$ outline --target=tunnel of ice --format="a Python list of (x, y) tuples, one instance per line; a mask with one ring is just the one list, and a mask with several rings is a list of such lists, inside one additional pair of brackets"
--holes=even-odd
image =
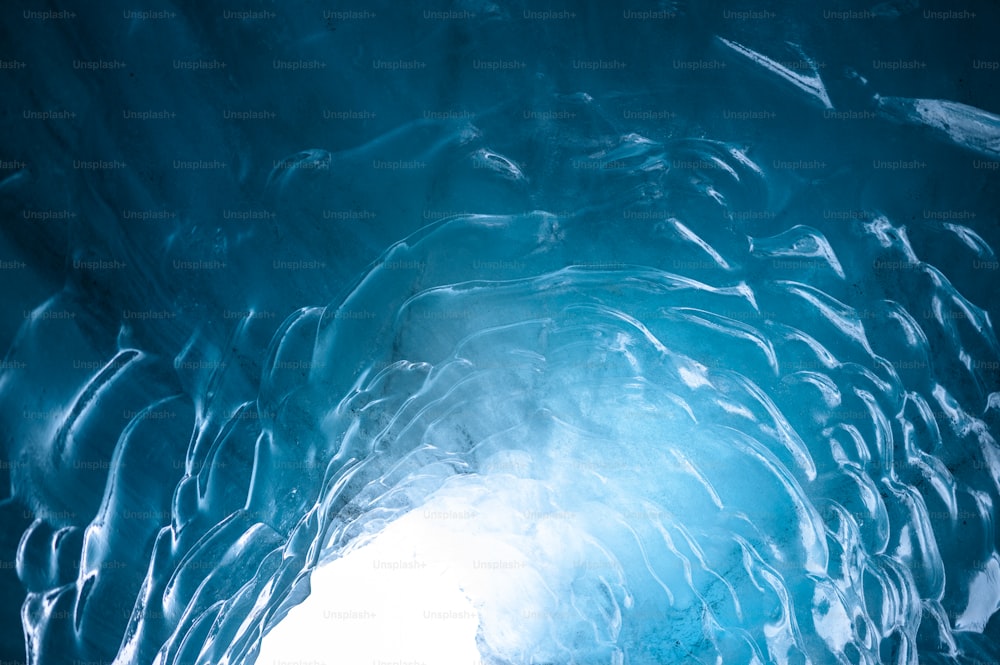
[[(291, 139), (276, 129), (205, 123), (181, 145), (207, 144), (231, 162), (223, 174), (176, 174), (166, 182), (77, 172), (68, 205), (80, 213), (55, 260), (36, 248), (33, 265), (52, 263), (52, 289), (28, 308), (0, 376), (11, 498), (3, 503), (5, 525), (17, 533), (16, 574), (26, 593), (21, 616), (31, 662), (249, 663), (310, 604), (322, 600), (331, 625), (364, 641), (365, 585), (353, 584), (350, 598), (310, 597), (311, 578), (367, 555), (355, 574), (384, 594), (430, 598), (408, 610), (429, 630), (464, 630), (463, 647), (489, 663), (919, 663), (995, 661), (1000, 627), (998, 387), (996, 211), (997, 116), (966, 103), (876, 90), (855, 73), (820, 68), (802, 47), (753, 38), (732, 27), (708, 28), (689, 14), (690, 50), (737, 73), (646, 70), (617, 79), (546, 66), (553, 53), (490, 86), (468, 79), (446, 103), (399, 72), (386, 74), (390, 92), (412, 92), (410, 114), (374, 85), (365, 97), (384, 119), (364, 142), (308, 125)], [(476, 49), (443, 27), (427, 53), (498, 54), (522, 8), (483, 6), (469, 28)], [(114, 121), (100, 131), (50, 140), (151, 165), (178, 157), (175, 143), (123, 144)], [(1, 181), (0, 192), (22, 208), (51, 197), (55, 176), (40, 174), (58, 150), (43, 143), (38, 161)], [(766, 129), (718, 121), (719, 113), (758, 94), (798, 120)], [(292, 118), (302, 111), (265, 81), (252, 85), (253, 55), (244, 53), (227, 76)], [(200, 38), (198, 12), (186, 11), (183, 26), (159, 31), (163, 58)], [(206, 84), (193, 99), (169, 101), (183, 115), (226, 106), (222, 94)], [(282, 18), (301, 56), (320, 53), (304, 19)], [(890, 154), (931, 164), (919, 173), (878, 169), (888, 145)], [(178, 208), (174, 217), (125, 223), (115, 210)], [(827, 115), (847, 109), (872, 113), (870, 124), (830, 123)], [(149, 23), (125, 23), (124, 44), (142, 44)], [(148, 96), (171, 97), (187, 79), (176, 73)], [(382, 651), (387, 660), (433, 647), (405, 642)], [(254, 220), (218, 217), (221, 208), (259, 212)], [(325, 653), (348, 663), (353, 655), (331, 639)], [(556, 43), (585, 37), (533, 26)], [(123, 267), (59, 269), (115, 258)], [(268, 43), (268, 31), (249, 24), (243, 36)], [(631, 47), (648, 57), (653, 32)], [(815, 67), (788, 68), (789, 53)], [(457, 111), (419, 117), (419, 107)], [(301, 94), (315, 78), (287, 84)]]

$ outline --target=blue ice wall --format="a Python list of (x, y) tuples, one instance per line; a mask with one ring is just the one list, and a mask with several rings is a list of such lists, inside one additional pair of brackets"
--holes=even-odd
[(538, 617), (549, 640), (520, 643), (502, 630), (511, 617), (483, 606), (482, 662), (673, 663), (995, 663), (1000, 655), (1000, 558), (998, 554), (1000, 347), (997, 342), (1000, 151), (998, 8), (994, 3), (581, 2), (561, 4), (460, 0), (438, 3), (243, 2), (41, 3), (11, 0), (0, 10), (3, 137), (0, 146), (0, 345), (7, 349), (1, 369), (0, 661), (22, 663), (251, 663), (262, 634), (308, 593), (309, 572), (460, 482), (482, 511), (504, 511), (489, 488), (521, 486), (518, 529), (592, 543), (560, 570), (545, 570), (556, 598)]

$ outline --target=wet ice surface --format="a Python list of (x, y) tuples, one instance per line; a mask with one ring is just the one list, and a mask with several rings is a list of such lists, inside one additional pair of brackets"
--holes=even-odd
[[(218, 5), (166, 19), (126, 19), (121, 6), (79, 15), (72, 24), (37, 21), (9, 38), (32, 64), (41, 56), (29, 33), (40, 25), (58, 36), (44, 46), (53, 61), (127, 61), (121, 72), (64, 68), (39, 109), (76, 109), (76, 123), (52, 120), (9, 140), (18, 164), (0, 178), (9, 224), (3, 251), (26, 265), (7, 272), (20, 326), (3, 366), (0, 393), (12, 499), (2, 505), (11, 558), (26, 596), (22, 618), (31, 662), (252, 663), (262, 635), (308, 595), (310, 572), (381, 546), (380, 594), (405, 564), (439, 566), (475, 614), (476, 648), (486, 663), (873, 663), (996, 662), (1000, 597), (998, 539), (1000, 352), (992, 322), (997, 315), (997, 106), (918, 79), (886, 77), (861, 45), (854, 59), (810, 17), (790, 16), (759, 31), (699, 9), (649, 6), (664, 18), (639, 22), (594, 6), (574, 18), (533, 19), (523, 7), (463, 3), (459, 20), (375, 11), (375, 17), (282, 12), (267, 19), (227, 19)], [(893, 36), (922, 17), (888, 13), (866, 29)], [(339, 598), (328, 615), (364, 611), (368, 597)], [(21, 213), (64, 209), (76, 216), (41, 223)], [(167, 109), (177, 118), (128, 119), (125, 110)], [(120, 160), (130, 168), (74, 168), (72, 160)], [(350, 660), (334, 640), (325, 645), (330, 663)], [(233, 112), (273, 112), (271, 119), (233, 120)], [(18, 82), (25, 91), (43, 85), (26, 73)], [(292, 62), (329, 64), (294, 72)]]

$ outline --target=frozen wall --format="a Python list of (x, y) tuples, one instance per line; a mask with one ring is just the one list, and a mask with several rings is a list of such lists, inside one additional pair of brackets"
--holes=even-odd
[[(447, 4), (244, 3), (62, 4), (7, 3), (2, 23), (5, 134), (0, 155), (2, 343), (9, 348), (0, 373), (2, 652), (4, 662), (251, 663), (264, 633), (308, 595), (311, 571), (407, 529), (420, 551), (385, 563), (386, 575), (452, 548), (448, 563), (476, 615), (476, 648), (487, 663), (839, 662), (844, 663), (997, 662), (1000, 597), (998, 544), (1000, 352), (992, 322), (998, 314), (997, 204), (1000, 163), (997, 8), (984, 3), (959, 9), (913, 2), (825, 5), (650, 2), (537, 6), (460, 0)], [(349, 661), (333, 643), (329, 662)]]

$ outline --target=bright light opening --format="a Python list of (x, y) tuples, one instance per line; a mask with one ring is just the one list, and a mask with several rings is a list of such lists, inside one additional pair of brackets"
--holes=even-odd
[(371, 543), (315, 570), (311, 577), (311, 595), (265, 637), (257, 661), (258, 665), (421, 665), (474, 665), (482, 661), (475, 642), (480, 617), (455, 576), (454, 566), (437, 555), (425, 522), (416, 511), (390, 525)]
[[(606, 553), (590, 547), (573, 514), (557, 511), (550, 500), (552, 482), (500, 474), (455, 476), (419, 507), (393, 521), (365, 545), (313, 571), (310, 596), (264, 638), (257, 665), (480, 665), (485, 654), (515, 662), (565, 660), (569, 650), (585, 647), (579, 636), (599, 638), (605, 651), (612, 649), (617, 638), (617, 622), (601, 616), (604, 583), (600, 575), (611, 572)], [(561, 635), (562, 626), (574, 634)], [(561, 638), (577, 640), (571, 646)]]

